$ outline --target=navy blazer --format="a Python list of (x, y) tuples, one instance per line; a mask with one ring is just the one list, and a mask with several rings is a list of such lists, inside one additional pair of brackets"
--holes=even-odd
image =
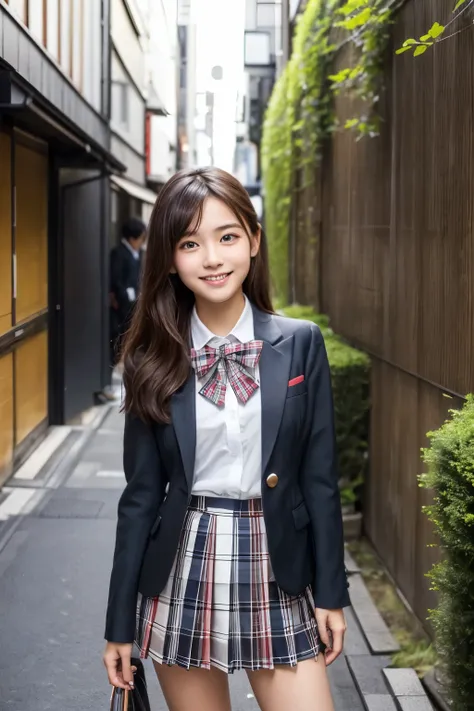
[(125, 244), (121, 243), (110, 252), (110, 291), (114, 293), (119, 306), (117, 314), (120, 324), (127, 322), (133, 308), (133, 304), (130, 300), (127, 294), (127, 288), (133, 288), (137, 297), (139, 292), (143, 253), (140, 251), (140, 258), (137, 260)]
[[(262, 503), (272, 567), (278, 585), (291, 596), (300, 593), (311, 583), (316, 608), (337, 609), (350, 605), (344, 559), (343, 527), (337, 473), (331, 380), (325, 345), (319, 328), (313, 323), (264, 313), (253, 307), (255, 338), (264, 341), (259, 365), (262, 408)], [(127, 484), (119, 502), (116, 542), (108, 602), (105, 639), (118, 643), (131, 643), (134, 638), (137, 593), (158, 597), (167, 582), (177, 550), (192, 487), (196, 444), (195, 377), (191, 370), (189, 379), (171, 398), (171, 424), (149, 424), (132, 415), (126, 414), (124, 438), (124, 467)], [(302, 375), (305, 379), (289, 387), (289, 381)]]

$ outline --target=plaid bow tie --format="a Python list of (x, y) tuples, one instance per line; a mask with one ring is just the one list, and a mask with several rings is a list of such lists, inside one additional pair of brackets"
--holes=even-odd
[(222, 344), (218, 349), (207, 345), (199, 350), (191, 349), (191, 362), (198, 378), (202, 378), (212, 371), (212, 374), (201, 389), (199, 393), (220, 407), (224, 406), (227, 381), (229, 382), (237, 398), (245, 404), (248, 400), (259, 387), (254, 377), (248, 372), (247, 368), (255, 368), (259, 361), (263, 345), (262, 341), (253, 340), (247, 343)]

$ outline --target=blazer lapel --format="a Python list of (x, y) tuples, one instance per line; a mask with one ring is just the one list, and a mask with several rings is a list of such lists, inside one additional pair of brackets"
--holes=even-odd
[(253, 306), (255, 338), (264, 342), (259, 364), (262, 410), (262, 477), (265, 473), (273, 450), (280, 425), (287, 394), (293, 347), (293, 336), (284, 339), (280, 330), (271, 314), (265, 314)]
[[(284, 339), (272, 315), (262, 312), (253, 306), (255, 339), (264, 341), (259, 365), (262, 411), (262, 475), (264, 475), (273, 450), (280, 425), (287, 394), (293, 347), (293, 336)], [(196, 439), (196, 409), (195, 378), (192, 372), (183, 387), (171, 397), (172, 422), (176, 435), (189, 491), (192, 489), (195, 459)]]
[(188, 487), (190, 493), (192, 488), (195, 460), (196, 434), (195, 378), (193, 371), (187, 380), (180, 390), (175, 393), (171, 399), (171, 406), (172, 422), (176, 435), (180, 451)]

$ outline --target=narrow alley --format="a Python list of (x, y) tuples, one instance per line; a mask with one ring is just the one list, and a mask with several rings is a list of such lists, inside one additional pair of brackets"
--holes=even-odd
[[(123, 418), (116, 405), (94, 408), (88, 416), (69, 427), (54, 428), (45, 442), (9, 482), (0, 499), (0, 624), (4, 643), (0, 651), (0, 672), (2, 680), (2, 711), (78, 711), (107, 709), (110, 691), (102, 661), (104, 617), (114, 539), (117, 501), (124, 484), (122, 466), (122, 438)], [(363, 695), (370, 708), (388, 711), (395, 707), (381, 670), (391, 661), (384, 655), (370, 655), (375, 643), (364, 637), (352, 610), (346, 611), (349, 627), (345, 644), (346, 657), (338, 659), (329, 670), (337, 711), (363, 711)], [(239, 673), (230, 678), (233, 711), (256, 711), (257, 707), (244, 673)], [(145, 663), (153, 711), (165, 711), (166, 707), (149, 661)]]

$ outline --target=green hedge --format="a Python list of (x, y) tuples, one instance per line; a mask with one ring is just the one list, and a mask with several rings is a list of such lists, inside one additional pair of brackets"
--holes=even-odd
[(444, 555), (442, 562), (434, 566), (428, 575), (431, 579), (432, 587), (438, 594), (438, 607), (429, 614), (435, 630), (436, 647), (448, 676), (453, 711), (467, 711), (473, 709), (474, 699), (474, 395), (469, 395), (462, 410), (451, 410), (451, 418), (437, 431), (428, 433), (430, 447), (422, 450), (424, 459), (428, 466), (428, 473), (420, 476), (420, 486), (434, 490), (434, 503), (423, 508), (432, 522)]
[(282, 309), (283, 314), (293, 318), (299, 318), (317, 323), (321, 329), (325, 341), (331, 372), (334, 400), (336, 436), (338, 450), (341, 499), (343, 504), (360, 503), (360, 491), (366, 475), (368, 463), (369, 392), (370, 360), (366, 354), (349, 346), (330, 329), (328, 316), (317, 314), (312, 307), (294, 305)]
[(317, 314), (312, 306), (293, 304), (295, 305), (284, 306), (283, 309), (285, 315), (292, 318), (296, 318), (311, 321), (317, 324), (322, 331), (329, 330), (329, 318), (325, 315)]

